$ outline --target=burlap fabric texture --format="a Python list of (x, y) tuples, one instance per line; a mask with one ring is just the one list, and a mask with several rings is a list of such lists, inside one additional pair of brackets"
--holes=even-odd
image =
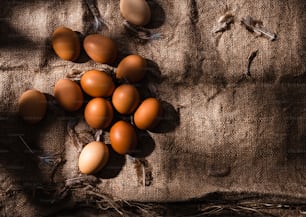
[[(152, 21), (148, 28), (163, 35), (162, 39), (145, 42), (137, 39), (124, 28), (119, 10), (119, 1), (95, 1), (109, 28), (104, 27), (99, 33), (111, 37), (118, 44), (119, 54), (118, 61), (128, 54), (137, 53), (149, 60), (149, 72), (143, 84), (143, 95), (148, 94), (148, 86), (163, 103), (166, 114), (159, 129), (153, 132), (140, 132), (142, 154), (138, 160), (127, 157), (114, 156), (107, 168), (96, 176), (100, 181), (96, 186), (100, 191), (117, 198), (139, 201), (178, 201), (202, 197), (213, 192), (242, 193), (254, 193), (292, 197), (302, 200), (306, 198), (305, 177), (305, 138), (305, 90), (305, 2), (301, 0), (245, 1), (196, 1), (190, 0), (154, 1)], [(9, 216), (8, 210), (15, 209), (16, 214), (40, 212), (41, 207), (32, 201), (32, 190), (45, 185), (61, 186), (66, 181), (80, 176), (77, 167), (78, 149), (69, 135), (68, 125), (83, 143), (94, 138), (94, 131), (88, 127), (81, 117), (81, 113), (73, 114), (74, 119), (57, 107), (49, 96), (49, 108), (47, 117), (38, 126), (30, 126), (22, 122), (16, 113), (18, 96), (25, 90), (35, 88), (52, 96), (55, 82), (73, 72), (106, 68), (89, 60), (76, 63), (64, 61), (56, 57), (50, 46), (50, 36), (56, 27), (64, 25), (85, 35), (91, 32), (89, 27), (93, 20), (85, 1), (78, 0), (60, 1), (21, 0), (3, 1), (1, 3), (0, 22), (0, 54), (1, 170), (0, 175), (3, 204), (2, 212)], [(248, 31), (240, 24), (240, 19), (249, 15), (262, 21), (264, 25), (278, 36), (277, 40), (271, 41)], [(229, 10), (236, 17), (229, 29), (221, 33), (212, 33), (219, 17)], [(248, 55), (259, 50), (251, 66), (251, 78), (243, 78), (246, 68)], [(108, 142), (108, 133), (104, 132), (103, 141)], [(34, 154), (27, 149), (25, 143), (33, 150)], [(15, 190), (20, 193), (10, 195)], [(16, 206), (27, 210), (20, 211)]]

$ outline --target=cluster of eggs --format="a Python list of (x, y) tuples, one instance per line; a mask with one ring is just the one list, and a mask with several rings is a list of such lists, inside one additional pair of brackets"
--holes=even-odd
[[(121, 60), (117, 67), (113, 77), (105, 72), (93, 69), (85, 72), (82, 76), (79, 83), (65, 78), (57, 81), (54, 87), (54, 96), (58, 104), (65, 110), (69, 112), (74, 112), (80, 110), (84, 104), (85, 93), (91, 98), (84, 107), (84, 119), (91, 128), (104, 130), (109, 129), (110, 142), (113, 150), (122, 155), (131, 153), (137, 147), (137, 136), (135, 128), (142, 130), (149, 130), (153, 128), (158, 124), (162, 111), (160, 102), (155, 98), (147, 98), (141, 102), (140, 92), (133, 84), (139, 82), (144, 78), (146, 71), (146, 60), (142, 57), (138, 55), (129, 55)], [(93, 34), (85, 37), (83, 45), (85, 51), (89, 57), (97, 63), (110, 64), (114, 63), (117, 57), (117, 51), (115, 43), (109, 38), (98, 34)], [(105, 166), (109, 158), (109, 151), (107, 146), (103, 142), (97, 141), (93, 141), (85, 146), (80, 154), (78, 163), (80, 172), (87, 174), (95, 173)], [(19, 99), (19, 113), (24, 120), (30, 123), (36, 123), (43, 119), (47, 110), (47, 100), (44, 94), (36, 90), (28, 90), (21, 95)], [(52, 38), (52, 44), (55, 52), (61, 59), (73, 61), (79, 57), (81, 48), (80, 42), (77, 34), (69, 28), (63, 27), (59, 27), (54, 32)], [(122, 115), (132, 116), (133, 124), (124, 120), (114, 121), (116, 112)]]

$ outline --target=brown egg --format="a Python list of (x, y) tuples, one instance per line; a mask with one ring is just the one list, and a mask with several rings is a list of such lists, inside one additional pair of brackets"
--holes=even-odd
[(140, 56), (138, 55), (130, 55), (126, 57), (125, 57), (119, 64), (116, 71), (116, 77), (119, 79), (126, 79), (131, 82), (137, 82), (143, 79), (144, 76), (146, 71), (146, 60)]
[(126, 154), (130, 152), (136, 147), (137, 143), (137, 138), (135, 130), (132, 125), (128, 123), (125, 121), (118, 121), (111, 127), (110, 132), (110, 140), (112, 148), (118, 153), (122, 155)]
[(138, 91), (134, 86), (127, 84), (123, 84), (116, 88), (114, 92), (112, 97), (112, 101), (113, 105), (118, 112), (122, 114), (130, 114), (134, 112), (138, 105), (140, 101), (140, 96)]
[(59, 27), (53, 32), (52, 39), (52, 45), (55, 52), (59, 57), (65, 60), (73, 61), (77, 59), (79, 57), (80, 53), (80, 41), (78, 36), (75, 32), (68, 28), (64, 27)]
[(137, 127), (138, 128), (142, 130), (149, 130), (153, 128), (158, 124), (160, 116), (162, 112), (161, 104), (160, 103), (157, 99), (153, 98), (146, 98), (140, 105), (134, 114), (134, 122)]
[(111, 96), (115, 88), (115, 85), (112, 79), (112, 77), (107, 74), (107, 73), (96, 70), (91, 70), (86, 72), (85, 72), (83, 76), (81, 78), (80, 83), (83, 90), (89, 95), (93, 97), (106, 97)]
[(47, 102), (46, 98), (44, 94), (36, 90), (26, 90), (20, 97), (18, 103), (18, 107), (19, 115), (27, 122), (32, 124), (37, 123), (44, 118), (45, 115), (47, 110)]
[(55, 84), (54, 91), (54, 95), (57, 101), (61, 107), (68, 111), (72, 112), (77, 110), (82, 106), (83, 102), (83, 94), (81, 90), (81, 89), (77, 83), (68, 79), (61, 79)]
[(132, 24), (136, 25), (143, 26), (149, 23), (151, 16), (151, 12), (149, 6), (145, 0), (120, 0), (120, 11), (122, 16), (128, 21)]
[(102, 98), (95, 98), (91, 100), (90, 100), (86, 106), (85, 108), (84, 115), (86, 121), (90, 127), (97, 129), (104, 129), (108, 127), (112, 121), (113, 119), (114, 114), (113, 113), (113, 109), (110, 102)]
[(88, 35), (84, 40), (84, 48), (89, 57), (96, 62), (104, 64), (113, 64), (117, 56), (117, 49), (115, 43), (111, 39), (106, 37), (99, 34), (91, 34), (93, 35)]
[(83, 149), (80, 154), (78, 163), (80, 172), (86, 174), (91, 174), (96, 173), (104, 167), (107, 163), (109, 159), (109, 152), (108, 148), (104, 143), (96, 141), (95, 141), (86, 145)]

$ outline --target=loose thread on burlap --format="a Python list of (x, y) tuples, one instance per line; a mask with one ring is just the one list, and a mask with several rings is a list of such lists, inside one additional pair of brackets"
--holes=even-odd
[[(66, 78), (67, 78), (73, 81), (80, 81), (82, 76), (87, 72), (87, 70), (83, 71), (72, 69), (74, 70), (70, 70), (72, 71), (66, 74)], [(112, 77), (114, 77), (115, 76), (116, 68), (108, 65), (106, 64), (102, 64), (104, 65), (99, 65), (99, 66), (94, 68), (98, 70), (106, 73)]]
[(124, 26), (133, 33), (140, 39), (145, 40), (158, 40), (162, 38), (162, 35), (159, 33), (153, 33), (149, 30), (139, 26), (136, 26), (130, 23), (126, 20), (124, 20), (123, 23)]
[[(102, 210), (108, 210), (112, 209), (122, 216), (134, 216), (138, 213), (139, 214), (145, 214), (143, 213), (150, 214), (147, 216), (156, 216), (156, 214), (153, 210), (154, 207), (150, 205), (144, 204), (137, 202), (130, 201), (130, 202), (125, 200), (116, 198), (102, 192), (93, 185), (89, 184), (85, 184), (83, 188), (84, 189), (79, 189), (80, 191), (85, 190), (85, 194), (87, 201), (87, 205), (90, 206), (90, 204), (97, 207)], [(77, 196), (77, 192), (75, 190), (75, 196)]]
[(143, 186), (146, 186), (146, 176), (145, 167), (143, 163), (138, 159), (130, 155), (127, 155), (128, 158), (132, 160), (132, 161), (136, 168), (137, 165), (140, 165), (142, 170), (141, 169), (142, 173), (142, 182)]
[(141, 164), (143, 176), (143, 186), (146, 186), (146, 175), (145, 166), (143, 162), (140, 162)]
[(241, 76), (238, 80), (233, 87), (235, 88), (236, 87), (242, 83), (242, 82), (246, 81), (250, 81), (254, 82), (255, 80), (252, 76), (251, 71), (250, 69), (253, 62), (257, 55), (259, 50), (258, 49), (252, 52), (251, 53), (248, 57), (247, 60), (246, 70)]
[(38, 156), (38, 158), (47, 164), (52, 165), (54, 165), (60, 162), (58, 161), (61, 161), (61, 158), (59, 156), (62, 154), (55, 154), (51, 155), (44, 155)]
[[(50, 204), (54, 204), (59, 201), (63, 201), (67, 202), (68, 196), (78, 205), (84, 207), (93, 207), (102, 210), (113, 210), (123, 216), (143, 216), (146, 212), (147, 216), (158, 216), (163, 213), (173, 212), (176, 206), (168, 207), (166, 203), (149, 203), (133, 201), (128, 201), (114, 197), (103, 192), (96, 186), (101, 180), (94, 176), (90, 175), (80, 175), (80, 176), (68, 179), (65, 181), (64, 186), (59, 188), (59, 185), (39, 185), (31, 186), (34, 191), (38, 189), (43, 191), (51, 196)], [(220, 199), (209, 201), (195, 200), (194, 198), (192, 201), (197, 203), (197, 206), (191, 205), (191, 201), (187, 201), (179, 205), (185, 207), (185, 214), (191, 217), (194, 216), (205, 216), (226, 214), (229, 211), (236, 213), (248, 215), (249, 214), (258, 214), (261, 216), (274, 216), (267, 211), (276, 209), (281, 210), (294, 210), (301, 214), (305, 214), (306, 207), (306, 203), (274, 202), (264, 202), (252, 201), (252, 198), (256, 200), (254, 197), (246, 197), (245, 199), (234, 201), (226, 199)], [(64, 205), (61, 209), (65, 209)], [(60, 209), (55, 212), (61, 211)]]
[(246, 75), (251, 77), (251, 70), (250, 72), (251, 65), (253, 61), (257, 55), (258, 51), (258, 49), (254, 51), (249, 55), (249, 56), (247, 60), (247, 68), (245, 73)]
[(74, 145), (77, 149), (78, 152), (80, 153), (82, 149), (84, 144), (81, 142), (75, 130), (75, 127), (78, 121), (78, 119), (74, 118), (72, 119), (70, 119), (67, 124), (67, 132)]
[(100, 129), (96, 131), (95, 136), (95, 140), (97, 141), (101, 141), (101, 138), (103, 134), (103, 130), (101, 129)]
[(147, 160), (143, 158), (143, 159), (132, 157), (134, 156), (127, 155), (129, 159), (131, 159), (133, 163), (137, 173), (138, 178), (140, 178), (138, 174), (138, 171), (140, 171), (141, 178), (141, 182), (140, 182), (144, 187), (146, 186), (150, 186), (152, 182), (153, 178), (152, 175), (152, 171), (150, 167), (148, 164)]
[(66, 77), (67, 78), (74, 81), (80, 81), (81, 77), (85, 74), (86, 71), (73, 70), (67, 74)]
[(56, 154), (40, 155), (36, 155), (35, 153), (30, 147), (25, 140), (21, 135), (18, 135), (18, 137), (24, 145), (29, 151), (32, 155), (36, 157), (42, 162), (50, 166), (57, 164), (57, 163), (62, 160), (61, 159), (60, 154)]
[[(92, 204), (97, 207), (101, 210), (106, 210), (113, 209), (122, 216), (126, 214), (126, 212), (123, 208), (123, 203), (126, 201), (122, 200), (116, 199), (104, 193), (100, 192), (100, 191), (96, 186), (96, 184), (100, 181), (95, 176), (87, 175), (80, 175), (80, 176), (68, 179), (65, 182), (65, 187), (60, 191), (59, 192), (57, 196), (67, 195), (67, 192), (73, 190), (72, 192), (75, 200), (85, 201), (84, 200), (83, 195), (85, 195), (86, 201), (86, 205), (89, 206)], [(127, 201), (126, 204), (130, 204)]]
[(231, 24), (234, 22), (234, 15), (232, 13), (228, 12), (226, 13), (219, 18), (217, 25), (214, 29), (213, 31), (214, 33), (223, 32), (229, 29)]
[(94, 22), (93, 22), (91, 27), (93, 31), (93, 32), (97, 32), (102, 30), (102, 26), (104, 25), (107, 29), (109, 29), (109, 25), (106, 20), (102, 18), (98, 8), (97, 5), (96, 0), (85, 0), (86, 4), (87, 4), (88, 8), (92, 15), (94, 19)]
[(216, 27), (213, 29), (213, 33), (217, 33), (221, 32), (222, 33), (230, 29), (231, 24), (232, 24), (236, 21), (235, 14), (237, 14), (241, 7), (242, 9), (246, 3), (245, 1), (243, 4), (236, 5), (234, 9), (233, 7), (232, 9), (225, 3), (221, 2), (221, 4), (225, 7), (224, 12), (224, 14), (220, 17), (219, 18)]
[(277, 38), (277, 35), (274, 33), (267, 30), (263, 25), (262, 21), (256, 20), (251, 17), (252, 16), (247, 16), (246, 18), (242, 18), (241, 20), (241, 24), (245, 26), (247, 30), (248, 30), (257, 34), (260, 36), (264, 36), (270, 40), (273, 41)]
[(27, 143), (25, 141), (22, 136), (18, 135), (18, 137), (29, 151), (33, 154), (34, 154), (34, 153)]
[(134, 115), (130, 115), (130, 119), (129, 117), (131, 125), (135, 126), (134, 119)]
[(92, 175), (84, 175), (82, 174), (76, 177), (70, 178), (65, 180), (65, 185), (66, 187), (70, 187), (75, 185), (84, 183), (95, 184), (99, 182), (99, 179), (96, 177)]

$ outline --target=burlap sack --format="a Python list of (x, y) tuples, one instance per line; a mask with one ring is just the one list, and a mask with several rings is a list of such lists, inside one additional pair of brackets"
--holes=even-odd
[[(100, 33), (114, 39), (118, 45), (120, 59), (130, 53), (137, 53), (149, 60), (148, 74), (142, 87), (144, 96), (151, 92), (163, 101), (164, 114), (160, 127), (152, 132), (139, 132), (140, 148), (137, 158), (118, 156), (112, 152), (112, 159), (106, 168), (95, 176), (102, 181), (96, 186), (103, 192), (120, 199), (149, 202), (179, 201), (202, 197), (213, 192), (244, 193), (255, 193), (288, 197), (296, 197), (301, 200), (306, 199), (305, 178), (306, 174), (305, 165), (305, 90), (305, 54), (304, 1), (294, 0), (254, 1), (154, 1), (152, 21), (148, 29), (162, 34), (162, 39), (144, 42), (138, 39), (124, 28), (119, 10), (119, 1), (96, 1), (100, 14), (107, 22), (109, 28), (103, 27)], [(22, 122), (16, 113), (18, 96), (26, 89), (35, 88), (51, 96), (55, 82), (73, 71), (82, 71), (95, 68), (103, 69), (103, 65), (88, 61), (75, 63), (62, 60), (56, 57), (50, 46), (50, 36), (56, 27), (64, 25), (85, 35), (91, 31), (89, 27), (93, 20), (85, 1), (28, 1), (1, 1), (0, 57), (1, 135), (1, 192), (4, 203), (2, 210), (3, 215), (12, 216), (33, 216), (45, 209), (31, 199), (38, 186), (48, 183), (59, 186), (80, 176), (77, 165), (79, 151), (72, 134), (83, 143), (94, 139), (94, 131), (88, 127), (82, 118), (82, 113), (67, 115), (55, 104), (52, 97), (48, 96), (50, 104), (47, 117), (38, 126), (30, 126)], [(277, 34), (277, 40), (271, 41), (264, 37), (258, 37), (240, 24), (240, 19), (249, 15), (262, 21), (266, 28)], [(236, 17), (229, 29), (221, 33), (212, 33), (218, 20), (228, 10)], [(251, 66), (251, 78), (242, 78), (246, 70), (248, 56), (255, 50), (259, 50)], [(104, 132), (103, 141), (109, 142), (108, 133)], [(38, 195), (39, 201), (49, 200), (42, 195)], [(9, 210), (17, 206), (16, 213), (11, 215)]]

